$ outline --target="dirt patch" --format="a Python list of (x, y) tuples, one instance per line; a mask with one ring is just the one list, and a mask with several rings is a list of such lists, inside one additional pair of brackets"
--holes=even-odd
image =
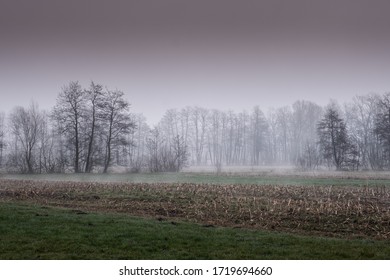
[(283, 232), (294, 232), (304, 234), (350, 238), (363, 238), (386, 239), (390, 238), (390, 187), (339, 187), (251, 185), (223, 185), (178, 183), (174, 184), (92, 183), (7, 180), (0, 180), (0, 201), (24, 201), (49, 206), (64, 207), (81, 211), (117, 212), (137, 216), (189, 221), (210, 226), (220, 226), (269, 230)]

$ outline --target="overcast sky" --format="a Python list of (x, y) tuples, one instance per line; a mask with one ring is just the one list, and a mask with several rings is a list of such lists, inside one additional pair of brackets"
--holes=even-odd
[(323, 106), (332, 98), (341, 102), (348, 101), (355, 95), (361, 95), (371, 92), (383, 93), (390, 90), (390, 0), (329, 0), (325, 1), (305, 0), (115, 0), (66, 0), (0, 0), (0, 111), (6, 111), (17, 105), (27, 106), (34, 99), (43, 109), (51, 109), (62, 86), (77, 80), (85, 87), (93, 80), (110, 88), (124, 91), (132, 106), (133, 112), (142, 112), (150, 123), (156, 123), (167, 109), (196, 105), (205, 107), (239, 111), (258, 105), (266, 112), (268, 108), (289, 105), (298, 99), (312, 100)]

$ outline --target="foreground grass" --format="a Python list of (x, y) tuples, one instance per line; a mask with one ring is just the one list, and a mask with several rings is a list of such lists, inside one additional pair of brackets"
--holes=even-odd
[(146, 219), (134, 218), (121, 214), (90, 213), (68, 209), (59, 209), (19, 203), (8, 203), (0, 202), (0, 259), (354, 259), (390, 259), (390, 241), (353, 240), (313, 237), (305, 237), (296, 235), (217, 227), (206, 227), (194, 224)]

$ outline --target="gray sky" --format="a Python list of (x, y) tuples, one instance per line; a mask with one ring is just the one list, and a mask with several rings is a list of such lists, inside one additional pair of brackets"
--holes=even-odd
[(32, 99), (45, 109), (49, 109), (55, 104), (56, 96), (69, 81), (78, 80), (85, 88), (92, 80), (113, 89), (117, 88), (125, 92), (134, 112), (142, 112), (151, 124), (157, 122), (167, 109), (196, 105), (205, 107), (239, 111), (258, 105), (266, 111), (270, 107), (289, 105), (299, 99), (312, 100), (323, 106), (332, 98), (342, 102), (351, 100), (353, 96), (373, 92), (382, 93), (390, 90), (390, 0), (329, 0), (325, 1), (305, 0), (192, 0), (97, 0), (93, 1), (79, 0), (0, 0), (0, 111), (6, 111), (17, 105), (27, 106)]

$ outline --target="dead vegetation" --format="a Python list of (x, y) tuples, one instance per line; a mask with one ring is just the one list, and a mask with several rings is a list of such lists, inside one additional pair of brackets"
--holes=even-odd
[(361, 238), (384, 239), (390, 238), (390, 187), (382, 187), (290, 186), (262, 185), (225, 185), (178, 183), (173, 184), (119, 183), (27, 181), (2, 179), (0, 183), (0, 201), (20, 201), (47, 206), (65, 207), (81, 211), (94, 211), (126, 213), (133, 216), (152, 217), (160, 220), (167, 219), (178, 221), (183, 220), (202, 224), (206, 226), (215, 226), (238, 227), (286, 232), (295, 232), (303, 234), (349, 238)]

